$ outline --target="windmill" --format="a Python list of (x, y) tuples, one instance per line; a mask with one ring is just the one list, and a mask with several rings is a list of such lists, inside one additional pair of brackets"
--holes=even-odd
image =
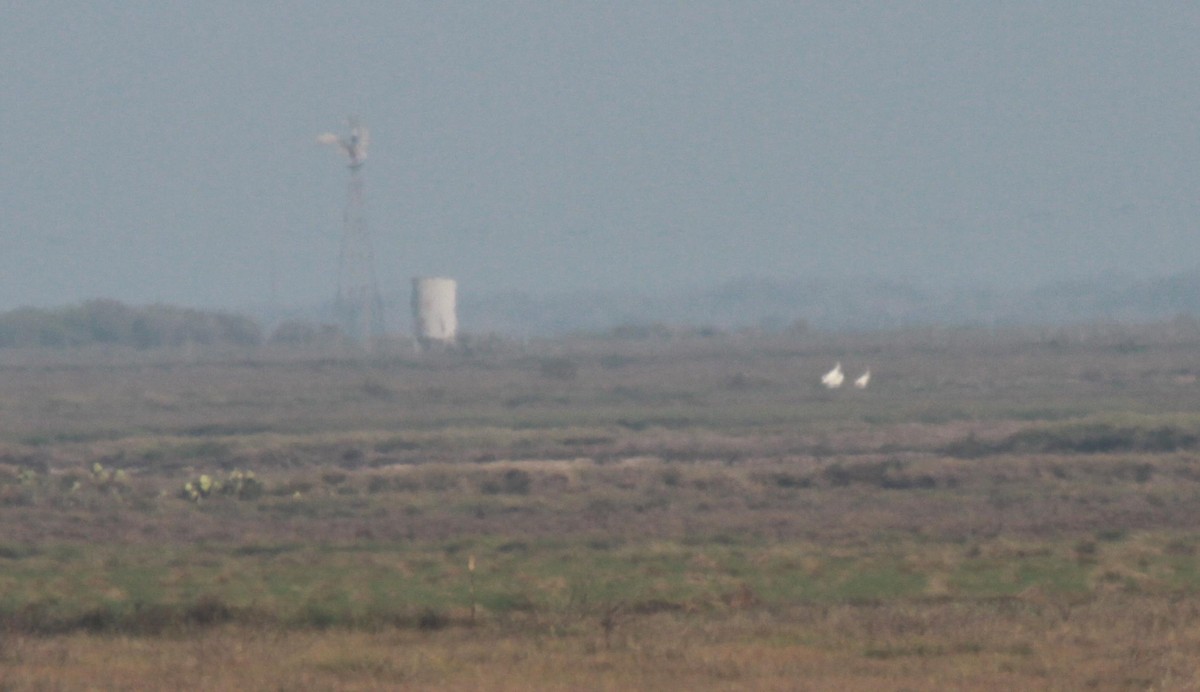
[(317, 141), (322, 144), (337, 146), (349, 161), (350, 178), (347, 189), (347, 199), (343, 219), (344, 225), (340, 248), (335, 306), (337, 317), (345, 333), (367, 347), (384, 333), (382, 301), (375, 274), (373, 253), (364, 213), (364, 196), (362, 170), (369, 140), (369, 131), (354, 118), (349, 118), (350, 134), (342, 137), (332, 133), (318, 135)]

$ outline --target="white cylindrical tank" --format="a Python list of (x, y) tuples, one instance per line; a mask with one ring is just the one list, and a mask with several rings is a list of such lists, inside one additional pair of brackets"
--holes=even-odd
[(456, 305), (456, 281), (449, 278), (434, 278), (418, 277), (413, 279), (412, 304), (415, 334), (418, 343), (423, 349), (434, 345), (451, 346), (455, 345), (457, 328)]

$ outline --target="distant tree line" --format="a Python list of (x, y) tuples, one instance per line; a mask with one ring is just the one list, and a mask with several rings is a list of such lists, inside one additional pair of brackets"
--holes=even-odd
[(70, 307), (51, 309), (23, 308), (0, 314), (0, 348), (62, 348), (104, 344), (144, 349), (178, 346), (189, 344), (255, 346), (263, 341), (262, 329), (253, 319), (244, 316), (163, 305), (132, 307), (113, 300), (100, 299)]

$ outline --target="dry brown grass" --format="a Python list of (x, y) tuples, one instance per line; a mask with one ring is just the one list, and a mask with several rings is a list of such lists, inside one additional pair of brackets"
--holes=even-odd
[(947, 602), (799, 607), (769, 612), (754, 608), (713, 615), (661, 614), (622, 618), (608, 638), (594, 619), (544, 623), (513, 621), (429, 632), (283, 631), (228, 627), (163, 639), (76, 635), (46, 639), (19, 637), (5, 640), (0, 678), (5, 689), (133, 689), (153, 679), (155, 687), (189, 689), (487, 689), (491, 690), (668, 689), (960, 689), (965, 690), (1196, 689), (1200, 667), (1200, 600), (1112, 596), (1073, 606), (1044, 604), (1033, 598), (970, 604)]

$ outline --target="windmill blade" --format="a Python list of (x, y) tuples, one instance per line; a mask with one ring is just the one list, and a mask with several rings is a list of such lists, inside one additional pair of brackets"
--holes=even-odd
[(317, 136), (316, 141), (321, 144), (326, 145), (338, 146), (341, 151), (349, 160), (354, 168), (361, 165), (366, 156), (363, 141), (366, 129), (355, 125), (348, 137), (341, 137), (333, 133), (323, 133)]
[(350, 140), (342, 138), (333, 133), (323, 133), (317, 137), (317, 142), (324, 145), (337, 146), (343, 155), (344, 155), (352, 161), (354, 161), (354, 156)]
[(362, 163), (365, 160), (367, 147), (369, 140), (369, 133), (366, 127), (362, 125), (357, 116), (351, 116), (347, 118), (350, 131), (349, 137), (343, 142), (348, 154), (353, 164), (357, 165)]
[(364, 126), (359, 125), (353, 128), (351, 132), (356, 144), (356, 149), (360, 159), (365, 159), (367, 148), (369, 141), (369, 130)]

